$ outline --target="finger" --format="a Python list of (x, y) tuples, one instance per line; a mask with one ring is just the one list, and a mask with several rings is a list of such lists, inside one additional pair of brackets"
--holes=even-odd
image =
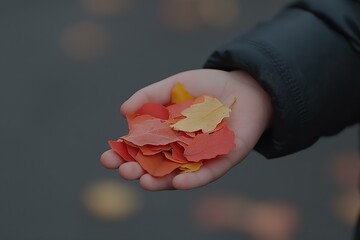
[(122, 114), (134, 112), (141, 107), (144, 103), (149, 102), (157, 102), (163, 104), (167, 104), (170, 100), (170, 93), (171, 89), (175, 83), (174, 78), (170, 78), (160, 81), (141, 89), (135, 93), (126, 101), (122, 105), (120, 110)]
[(124, 164), (124, 160), (123, 160), (112, 150), (108, 150), (101, 155), (100, 160), (101, 164), (106, 168), (111, 169), (117, 169), (123, 162)]
[(169, 190), (174, 189), (172, 185), (172, 181), (175, 175), (175, 173), (174, 173), (161, 177), (154, 177), (148, 174), (143, 175), (140, 179), (140, 184), (143, 189), (150, 191)]
[[(146, 102), (157, 102), (162, 104), (166, 104), (170, 102), (171, 94), (171, 90), (178, 82), (182, 83), (189, 92), (194, 97), (206, 94), (214, 95), (214, 96), (219, 94), (219, 88), (221, 91), (226, 81), (217, 81), (221, 78), (216, 76), (221, 71), (215, 70), (206, 70), (206, 72), (203, 70), (195, 70), (193, 71), (189, 71), (177, 74), (161, 81), (157, 82), (142, 89), (138, 91), (127, 100), (121, 107), (121, 112), (124, 114), (135, 111), (139, 108)], [(209, 74), (210, 71), (213, 74)]]
[(205, 166), (202, 167), (199, 171), (191, 173), (180, 174), (174, 177), (172, 184), (175, 189), (183, 190), (187, 190), (196, 188), (204, 186), (214, 181), (224, 175), (232, 166), (226, 163), (226, 159), (217, 159), (215, 160), (208, 160)]
[(127, 180), (136, 180), (140, 178), (141, 176), (145, 174), (145, 172), (140, 165), (136, 162), (126, 162), (119, 167), (119, 175), (123, 178)]

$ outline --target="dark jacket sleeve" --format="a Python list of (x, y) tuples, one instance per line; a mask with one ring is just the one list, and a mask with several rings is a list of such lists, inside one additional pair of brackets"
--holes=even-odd
[(275, 117), (272, 127), (265, 132), (254, 149), (268, 158), (273, 158), (290, 154), (310, 146), (321, 137), (336, 134), (347, 126), (353, 125), (360, 120), (360, 0), (309, 0), (296, 3), (286, 9), (271, 21), (261, 24), (249, 32), (222, 47), (213, 53), (206, 63), (204, 67), (229, 71), (242, 69), (248, 71), (268, 92), (271, 96), (275, 112)]

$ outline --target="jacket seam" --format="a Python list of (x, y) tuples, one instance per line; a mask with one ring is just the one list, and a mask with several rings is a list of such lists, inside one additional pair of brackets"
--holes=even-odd
[(293, 75), (290, 70), (286, 63), (281, 59), (274, 49), (264, 42), (258, 41), (247, 40), (247, 42), (256, 48), (264, 55), (270, 60), (276, 71), (279, 75), (285, 82), (294, 98), (298, 110), (298, 114), (304, 124), (307, 121), (306, 116), (306, 112), (305, 101), (299, 87), (298, 82), (291, 76)]

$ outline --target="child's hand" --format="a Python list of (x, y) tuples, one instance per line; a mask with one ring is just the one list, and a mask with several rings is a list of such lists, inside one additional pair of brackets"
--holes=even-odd
[(246, 156), (253, 148), (264, 131), (271, 122), (272, 114), (271, 100), (267, 93), (263, 90), (253, 78), (246, 73), (241, 71), (231, 72), (204, 69), (185, 72), (178, 74), (144, 88), (138, 91), (125, 102), (121, 107), (122, 114), (130, 113), (135, 111), (147, 102), (158, 102), (164, 104), (170, 103), (170, 93), (173, 86), (178, 82), (182, 83), (192, 96), (198, 96), (207, 94), (217, 98), (224, 103), (230, 103), (235, 96), (238, 99), (232, 107), (230, 118), (227, 119), (229, 128), (235, 132), (235, 138), (236, 148), (227, 155), (211, 160), (204, 161), (204, 166), (197, 172), (181, 174), (171, 174), (160, 178), (149, 175), (135, 162), (124, 162), (116, 153), (111, 150), (105, 151), (101, 157), (101, 162), (107, 169), (119, 169), (120, 176), (128, 180), (134, 180), (139, 179), (140, 185), (147, 190), (186, 189), (196, 188), (208, 184), (222, 176), (233, 167), (243, 160)]

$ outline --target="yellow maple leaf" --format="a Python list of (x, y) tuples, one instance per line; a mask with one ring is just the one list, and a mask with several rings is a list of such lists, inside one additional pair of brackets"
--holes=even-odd
[(205, 133), (213, 131), (216, 127), (225, 117), (229, 117), (229, 112), (230, 114), (231, 109), (223, 104), (217, 99), (209, 96), (205, 96), (203, 102), (193, 105), (181, 112), (186, 118), (185, 118), (170, 126), (177, 130), (189, 132), (194, 132), (200, 130)]
[(192, 100), (193, 98), (188, 92), (185, 88), (181, 83), (178, 83), (172, 88), (171, 93), (171, 102), (174, 103), (179, 103), (183, 102), (187, 100)]

